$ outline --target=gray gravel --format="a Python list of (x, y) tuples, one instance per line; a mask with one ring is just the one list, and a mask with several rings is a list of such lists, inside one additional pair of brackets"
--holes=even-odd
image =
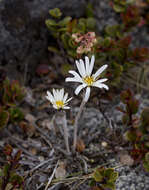
[[(121, 166), (121, 164), (118, 159), (117, 155), (109, 155), (108, 153), (106, 162), (111, 162), (111, 164), (109, 164), (109, 167), (113, 167), (120, 166), (115, 170), (119, 173), (119, 177), (116, 183), (116, 190), (149, 190), (149, 173), (145, 172), (141, 164), (136, 166)], [(100, 141), (100, 137), (104, 136), (103, 131), (103, 126), (108, 127), (100, 111), (94, 108), (87, 108), (84, 114), (81, 119), (80, 123), (80, 127), (84, 122), (84, 131), (88, 126), (89, 133), (91, 137), (96, 131), (93, 131), (95, 127), (99, 132), (99, 136), (96, 138)], [(117, 100), (120, 98), (116, 97), (116, 102), (113, 102), (113, 105), (107, 105), (107, 108), (106, 115), (116, 123), (118, 128), (124, 128), (124, 127), (121, 122), (121, 119), (122, 113), (117, 110), (116, 109), (117, 106), (122, 106), (122, 104)], [(139, 109), (139, 113), (141, 112), (143, 108), (149, 106), (149, 100), (147, 97), (143, 97), (139, 95), (135, 95), (140, 101), (141, 103)], [(99, 151), (102, 155), (102, 150), (99, 144), (92, 144), (91, 142), (90, 147), (94, 146), (93, 147), (93, 149), (98, 152)], [(79, 188), (82, 190), (85, 188), (89, 188), (90, 187), (84, 185)], [(91, 131), (92, 131), (94, 132), (92, 134)], [(114, 103), (118, 102), (117, 103), (117, 104)]]

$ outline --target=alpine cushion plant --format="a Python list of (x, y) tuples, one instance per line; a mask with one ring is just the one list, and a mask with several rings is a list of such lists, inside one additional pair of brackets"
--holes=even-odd
[(89, 88), (92, 87), (105, 88), (107, 90), (110, 88), (105, 84), (102, 83), (105, 82), (108, 80), (107, 78), (99, 79), (99, 75), (108, 67), (108, 65), (104, 65), (95, 72), (96, 73), (92, 75), (92, 73), (94, 65), (95, 60), (95, 56), (93, 55), (91, 58), (91, 62), (89, 62), (89, 59), (86, 55), (85, 58), (85, 63), (81, 58), (78, 62), (76, 59), (76, 65), (79, 72), (79, 74), (75, 71), (70, 70), (69, 73), (75, 76), (72, 78), (68, 77), (67, 79), (66, 77), (66, 82), (75, 82), (82, 83), (76, 88), (75, 93), (77, 95), (78, 95), (80, 91), (84, 88), (86, 88), (86, 92), (85, 94), (84, 101), (87, 102), (89, 98), (91, 89)]
[(92, 87), (104, 88), (107, 90), (110, 88), (105, 84), (103, 83), (106, 82), (108, 80), (107, 78), (99, 79), (100, 74), (108, 67), (108, 65), (104, 65), (95, 72), (95, 74), (92, 74), (93, 69), (95, 60), (95, 56), (94, 55), (91, 57), (91, 61), (89, 61), (89, 59), (86, 55), (85, 58), (85, 63), (81, 58), (78, 62), (76, 59), (76, 65), (79, 72), (79, 74), (75, 71), (71, 70), (68, 72), (74, 76), (73, 78), (67, 77), (65, 81), (68, 82), (75, 82), (82, 83), (76, 88), (75, 93), (77, 96), (83, 88), (86, 88), (86, 91), (81, 104), (80, 107), (79, 111), (75, 119), (74, 133), (73, 150), (77, 149), (76, 148), (77, 141), (77, 137), (78, 121), (80, 117), (86, 102), (87, 102), (90, 96), (91, 88)]
[(48, 91), (47, 90), (47, 95), (46, 97), (52, 104), (54, 108), (59, 110), (60, 109), (69, 109), (71, 108), (67, 106), (69, 101), (73, 98), (69, 98), (68, 100), (68, 93), (64, 94), (64, 89), (59, 89), (61, 90), (57, 89), (55, 90), (54, 88), (53, 90), (53, 95)]
[[(69, 101), (73, 98), (69, 98), (68, 100), (68, 93), (64, 93), (64, 89), (62, 88), (63, 89), (58, 90), (60, 89), (53, 89), (53, 95), (48, 91), (47, 90), (47, 94), (46, 98), (52, 103), (54, 109), (55, 108), (57, 110), (71, 109), (69, 108), (71, 107), (67, 106)], [(64, 138), (67, 151), (68, 154), (70, 154), (70, 151), (68, 139), (68, 134), (67, 123), (66, 118), (66, 114), (63, 110), (63, 112), (61, 112), (62, 116), (63, 126), (64, 134)]]

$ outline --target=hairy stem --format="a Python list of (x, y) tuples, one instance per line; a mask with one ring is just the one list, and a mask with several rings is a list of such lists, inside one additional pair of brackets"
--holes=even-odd
[(64, 111), (63, 114), (64, 112), (63, 117), (63, 126), (64, 134), (65, 146), (66, 144), (67, 153), (70, 154), (70, 151), (68, 137), (68, 130), (66, 117), (66, 113)]
[(75, 152), (77, 141), (77, 136), (78, 126), (78, 122), (80, 118), (81, 114), (86, 103), (84, 100), (84, 97), (81, 103), (80, 107), (75, 119), (74, 128), (74, 135), (73, 139), (74, 137), (73, 142), (73, 149)]

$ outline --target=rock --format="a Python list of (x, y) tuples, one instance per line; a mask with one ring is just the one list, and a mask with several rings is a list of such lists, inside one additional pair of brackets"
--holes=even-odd
[(36, 67), (39, 62), (43, 59), (48, 59), (49, 54), (48, 50), (48, 46), (49, 32), (45, 25), (45, 21), (48, 17), (48, 10), (57, 7), (61, 9), (64, 15), (79, 17), (84, 14), (85, 8), (85, 0), (72, 0), (74, 1), (67, 0), (63, 1), (59, 0), (50, 1), (38, 0), (27, 0), (29, 1), (21, 0), (11, 0), (7, 1), (3, 0), (0, 3), (0, 29), (1, 27), (0, 34), (0, 66), (6, 66), (8, 75), (11, 78), (19, 79), (23, 79), (22, 75), (18, 75), (17, 70), (24, 73), (24, 71), (28, 66), (28, 73), (30, 73), (28, 80), (34, 76)]

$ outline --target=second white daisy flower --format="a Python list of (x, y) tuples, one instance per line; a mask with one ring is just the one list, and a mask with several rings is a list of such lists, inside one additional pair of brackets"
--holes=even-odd
[(71, 108), (67, 106), (69, 101), (73, 98), (69, 98), (68, 100), (68, 93), (64, 94), (64, 89), (59, 89), (61, 90), (57, 89), (55, 90), (54, 88), (53, 90), (53, 95), (48, 91), (47, 90), (47, 95), (46, 97), (52, 104), (55, 109), (69, 109)]
[(85, 94), (84, 101), (87, 102), (89, 98), (91, 89), (90, 87), (106, 88), (104, 89), (108, 90), (109, 88), (106, 84), (102, 83), (108, 80), (107, 78), (99, 79), (99, 75), (108, 67), (108, 65), (104, 65), (95, 72), (96, 73), (92, 75), (92, 73), (94, 65), (95, 59), (94, 54), (91, 59), (91, 62), (89, 62), (89, 59), (86, 55), (85, 59), (85, 63), (81, 58), (78, 62), (76, 59), (76, 65), (79, 72), (79, 74), (75, 71), (71, 70), (68, 72), (74, 76), (73, 78), (68, 77), (67, 79), (66, 77), (66, 82), (75, 82), (82, 83), (76, 88), (75, 93), (77, 96), (83, 88), (86, 88), (86, 92)]

